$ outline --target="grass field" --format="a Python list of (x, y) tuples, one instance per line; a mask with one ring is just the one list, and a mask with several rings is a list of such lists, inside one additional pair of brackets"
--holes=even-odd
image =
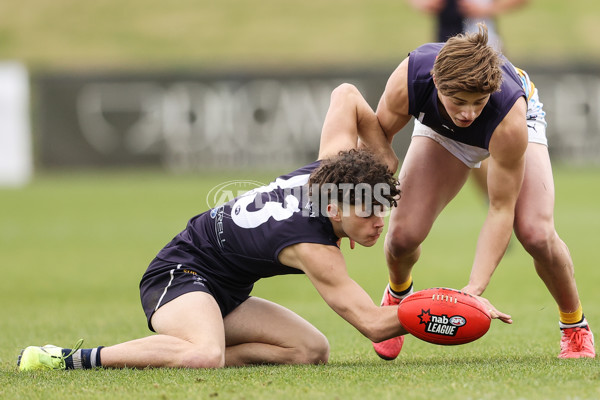
[[(32, 373), (17, 373), (16, 358), (23, 346), (51, 343), (67, 347), (84, 337), (86, 346), (108, 345), (149, 334), (139, 300), (138, 282), (149, 261), (168, 240), (182, 229), (189, 217), (206, 209), (206, 195), (213, 186), (232, 179), (232, 175), (174, 176), (156, 171), (38, 172), (33, 183), (22, 189), (0, 189), (0, 354), (0, 399), (317, 399), (600, 399), (600, 360), (558, 360), (557, 309), (535, 272), (530, 259), (514, 240), (485, 295), (501, 310), (513, 315), (512, 327), (495, 322), (487, 335), (472, 344), (454, 347), (434, 346), (409, 337), (399, 359), (389, 363), (376, 358), (369, 342), (328, 308), (304, 276), (280, 277), (258, 282), (254, 294), (284, 304), (313, 323), (329, 338), (332, 350), (328, 366), (267, 366), (213, 370), (108, 370)], [(157, 1), (149, 0), (52, 0), (0, 1), (0, 58), (21, 60), (33, 71), (84, 69), (254, 69), (267, 72), (278, 69), (381, 67), (395, 64), (412, 48), (432, 38), (432, 20), (412, 10), (405, 0), (286, 1), (196, 0)], [(600, 1), (531, 0), (529, 5), (499, 21), (509, 58), (521, 66), (570, 62), (600, 63)], [(558, 167), (557, 172), (557, 226), (574, 257), (579, 288), (588, 320), (600, 332), (598, 245), (600, 226), (600, 169)], [(477, 234), (485, 214), (485, 205), (469, 185), (442, 215), (424, 246), (423, 255), (414, 273), (417, 289), (437, 286), (462, 287), (468, 277)], [(381, 242), (373, 248), (346, 249), (349, 272), (378, 303), (387, 278)], [(233, 176), (267, 182), (271, 174)]]
[[(329, 338), (332, 349), (330, 364), (323, 366), (267, 366), (210, 370), (106, 370), (36, 373), (17, 373), (15, 363), (20, 349), (26, 345), (51, 343), (68, 347), (82, 336), (88, 346), (108, 345), (148, 334), (138, 296), (137, 283), (151, 257), (196, 213), (205, 209), (207, 190), (232, 176), (171, 176), (155, 171), (39, 174), (30, 186), (16, 190), (0, 190), (0, 259), (3, 275), (0, 285), (0, 399), (76, 398), (147, 399), (434, 399), (600, 399), (600, 361), (596, 360), (556, 360), (559, 337), (556, 306), (534, 272), (529, 258), (514, 240), (486, 294), (498, 308), (513, 315), (514, 323), (511, 327), (495, 321), (487, 335), (472, 344), (454, 347), (435, 346), (409, 337), (400, 357), (394, 363), (378, 360), (368, 341), (326, 306), (304, 276), (277, 277), (259, 282), (253, 294), (284, 304), (312, 322)], [(585, 312), (593, 327), (600, 330), (598, 247), (600, 224), (600, 169), (556, 168), (557, 188), (557, 227), (572, 251)], [(423, 256), (413, 275), (418, 288), (437, 286), (461, 287), (467, 279), (477, 233), (486, 209), (472, 187), (467, 186), (441, 217), (424, 246)], [(386, 278), (381, 242), (373, 248), (346, 249), (349, 272), (378, 303)], [(236, 176), (267, 181), (271, 174)]]

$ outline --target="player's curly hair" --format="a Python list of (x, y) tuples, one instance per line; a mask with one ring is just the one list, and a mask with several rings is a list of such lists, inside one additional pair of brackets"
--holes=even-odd
[(503, 62), (499, 52), (488, 44), (488, 30), (485, 24), (478, 23), (479, 33), (468, 33), (460, 34), (450, 38), (439, 52), (431, 72), (434, 76), (437, 88), (443, 95), (452, 96), (459, 92), (465, 92), (490, 94), (500, 90), (502, 79), (502, 72), (500, 68)]
[[(347, 202), (355, 205), (357, 195), (362, 196), (360, 199), (362, 204), (370, 203), (376, 205), (383, 205), (387, 207), (396, 206), (401, 193), (398, 181), (383, 163), (379, 162), (371, 152), (365, 149), (351, 149), (346, 151), (342, 151), (336, 156), (323, 160), (318, 168), (314, 170), (309, 179), (310, 188), (319, 187), (319, 188), (332, 187), (337, 188), (337, 194), (329, 192), (328, 197), (336, 200), (340, 203)], [(372, 190), (359, 190), (366, 185)], [(375, 190), (383, 187), (383, 191)]]

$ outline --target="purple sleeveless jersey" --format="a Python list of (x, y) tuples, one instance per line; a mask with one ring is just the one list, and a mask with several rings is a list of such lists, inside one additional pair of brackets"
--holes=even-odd
[(299, 270), (283, 265), (278, 260), (279, 253), (284, 248), (297, 243), (315, 243), (335, 246), (338, 239), (335, 235), (331, 223), (327, 217), (314, 212), (306, 192), (309, 175), (321, 163), (317, 161), (286, 175), (281, 176), (269, 185), (257, 188), (222, 205), (189, 219), (188, 226), (160, 251), (156, 258), (175, 264), (194, 266), (204, 275), (229, 286), (244, 287), (251, 286), (257, 279), (278, 275), (303, 273)]
[(409, 104), (409, 113), (422, 123), (441, 135), (466, 144), (482, 148), (488, 149), (491, 136), (496, 128), (510, 110), (518, 98), (525, 95), (520, 79), (511, 63), (502, 56), (503, 64), (501, 68), (503, 75), (501, 90), (493, 93), (481, 114), (469, 127), (463, 128), (458, 127), (441, 116), (438, 107), (438, 93), (431, 75), (431, 71), (435, 60), (444, 43), (428, 43), (409, 53), (408, 80)]

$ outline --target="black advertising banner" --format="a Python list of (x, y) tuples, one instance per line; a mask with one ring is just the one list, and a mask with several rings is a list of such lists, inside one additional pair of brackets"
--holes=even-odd
[[(268, 74), (233, 73), (210, 74), (168, 73), (163, 74), (133, 73), (39, 74), (32, 79), (37, 101), (34, 108), (37, 161), (41, 167), (159, 166), (174, 171), (196, 171), (204, 168), (293, 166), (314, 160), (317, 154), (320, 132), (329, 103), (331, 91), (344, 81), (356, 85), (374, 109), (393, 68), (368, 71), (342, 71), (314, 73), (284, 72)], [(600, 75), (593, 70), (560, 69), (554, 70), (527, 69), (539, 92), (548, 124), (547, 135), (553, 157), (571, 162), (599, 162), (600, 144)], [(394, 146), (401, 159), (410, 141), (411, 122), (394, 140)]]
[(358, 73), (344, 76), (322, 75), (256, 76), (242, 75), (204, 76), (168, 75), (45, 75), (37, 78), (37, 131), (39, 159), (42, 166), (133, 166), (162, 164), (168, 169), (178, 171), (195, 170), (205, 167), (227, 167), (292, 165), (316, 159), (321, 129), (333, 88), (344, 82), (353, 82), (371, 103), (375, 105), (385, 84), (386, 75), (382, 73)]

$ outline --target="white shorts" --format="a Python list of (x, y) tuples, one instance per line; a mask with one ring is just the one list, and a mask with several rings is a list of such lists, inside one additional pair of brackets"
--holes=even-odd
[[(456, 141), (441, 135), (414, 119), (414, 128), (412, 136), (422, 136), (430, 138), (441, 145), (452, 154), (470, 168), (479, 168), (481, 165), (481, 161), (490, 156), (488, 150)], [(547, 146), (545, 113), (543, 110), (543, 104), (539, 101), (538, 90), (529, 82), (529, 78), (520, 74), (524, 82), (527, 86), (526, 93), (528, 97), (527, 123), (529, 142), (542, 144)], [(519, 72), (524, 74), (524, 70)]]

